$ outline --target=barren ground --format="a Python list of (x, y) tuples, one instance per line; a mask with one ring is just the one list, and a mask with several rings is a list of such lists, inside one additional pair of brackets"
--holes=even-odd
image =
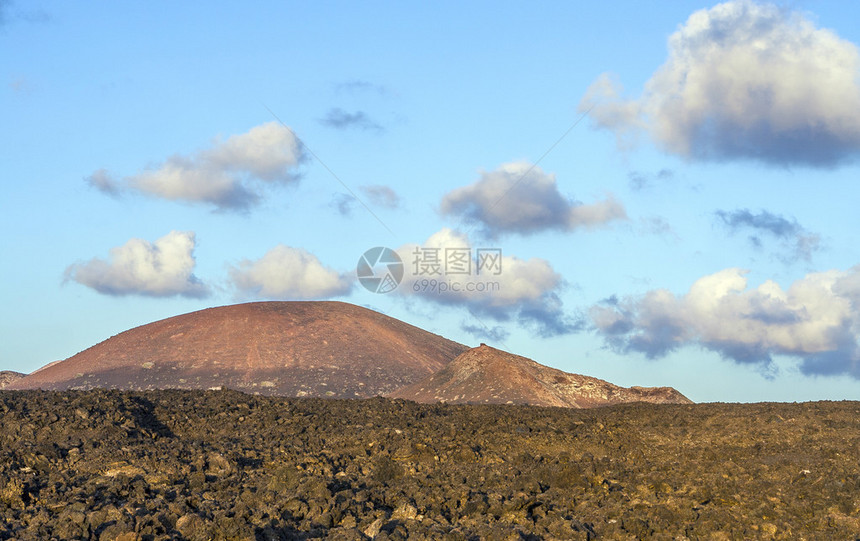
[(391, 399), (348, 400), (294, 399), (253, 396), (231, 391), (64, 392), (0, 391), (0, 538), (37, 539), (542, 539), (856, 539), (860, 528), (860, 403), (650, 405), (634, 404), (587, 410), (515, 406), (423, 405)]

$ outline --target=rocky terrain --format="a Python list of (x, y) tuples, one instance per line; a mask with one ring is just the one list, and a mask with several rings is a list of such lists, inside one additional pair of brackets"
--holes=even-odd
[(566, 372), (542, 365), (530, 359), (483, 345), (464, 352), (444, 368), (422, 380), (393, 392), (389, 396), (425, 403), (445, 402), (450, 403), (524, 404), (580, 408), (596, 407), (628, 402), (675, 403), (693, 403), (677, 391), (668, 387), (650, 388), (636, 387), (628, 388), (620, 387), (596, 378)]
[(0, 392), (0, 539), (204, 540), (209, 539), (440, 539), (447, 540), (508, 539), (678, 539), (856, 539), (860, 528), (860, 402), (785, 404), (629, 404), (590, 409), (550, 408), (510, 405), (425, 405), (395, 399), (333, 400), (255, 396), (231, 391), (163, 391), (129, 392), (99, 390), (59, 392)]
[(48, 389), (55, 390), (100, 388), (139, 389), (175, 388), (202, 389), (221, 386), (263, 394), (294, 396), (370, 397), (386, 393), (419, 380), (442, 368), (468, 347), (369, 309), (346, 303), (345, 302), (258, 302), (213, 308), (169, 318), (123, 332), (65, 360), (48, 365), (8, 385), (9, 389)]
[(0, 389), (4, 389), (10, 384), (26, 376), (26, 374), (21, 373), (13, 371), (3, 370), (5, 371), (0, 371)]

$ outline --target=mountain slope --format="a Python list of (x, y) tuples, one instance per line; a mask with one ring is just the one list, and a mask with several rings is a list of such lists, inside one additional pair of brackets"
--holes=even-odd
[(693, 403), (675, 389), (668, 387), (647, 388), (639, 387), (624, 388), (596, 378), (568, 373), (542, 365), (530, 359), (502, 351), (483, 344), (463, 353), (442, 369), (421, 381), (397, 390), (388, 396), (426, 403), (441, 401), (452, 403), (530, 404), (534, 405), (585, 408), (631, 402), (672, 403)]
[(3, 389), (13, 382), (26, 376), (26, 374), (21, 373), (13, 371), (0, 371), (0, 389)]
[(250, 392), (291, 396), (369, 397), (392, 391), (436, 372), (468, 347), (369, 309), (341, 302), (310, 301), (306, 302), (261, 302), (218, 307), (173, 317), (125, 331), (65, 360), (48, 365), (9, 385), (6, 389), (86, 389), (100, 387), (128, 389), (229, 387)]

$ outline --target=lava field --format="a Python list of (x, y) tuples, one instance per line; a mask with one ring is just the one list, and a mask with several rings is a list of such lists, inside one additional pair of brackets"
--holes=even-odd
[(0, 391), (0, 539), (94, 539), (145, 540), (176, 539), (450, 539), (858, 539), (860, 527), (860, 402), (669, 405), (629, 404), (587, 410), (505, 405), (428, 405), (383, 398), (357, 400), (297, 399), (256, 396), (233, 391), (131, 391)]

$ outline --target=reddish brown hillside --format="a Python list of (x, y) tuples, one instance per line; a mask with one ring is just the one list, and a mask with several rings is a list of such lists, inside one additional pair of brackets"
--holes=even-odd
[(467, 347), (366, 308), (340, 302), (260, 302), (212, 308), (151, 323), (119, 334), (65, 360), (48, 365), (9, 385), (6, 389), (87, 389), (99, 387), (128, 389), (229, 387), (250, 392), (295, 396), (368, 397), (386, 393), (419, 380), (441, 369)]
[(675, 389), (668, 387), (647, 388), (639, 387), (624, 388), (596, 378), (568, 373), (542, 365), (527, 358), (511, 354), (482, 344), (480, 347), (468, 350), (438, 372), (421, 381), (393, 392), (389, 396), (427, 403), (442, 401), (452, 403), (529, 404), (533, 405), (587, 408), (629, 402), (673, 403), (693, 403)]

